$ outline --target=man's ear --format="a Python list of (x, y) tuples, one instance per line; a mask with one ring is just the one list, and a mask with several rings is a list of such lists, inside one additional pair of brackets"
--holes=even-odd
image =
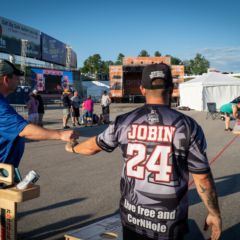
[(140, 90), (143, 96), (146, 96), (146, 89), (144, 87), (143, 88), (141, 84), (140, 86)]
[(8, 76), (4, 75), (6, 76), (3, 76), (3, 84), (6, 86), (10, 85), (9, 84), (9, 80)]

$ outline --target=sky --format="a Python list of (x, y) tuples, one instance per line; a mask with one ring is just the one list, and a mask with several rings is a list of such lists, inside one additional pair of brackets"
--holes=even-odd
[(155, 51), (159, 51), (163, 55), (169, 54), (182, 60), (189, 60), (194, 58), (198, 52), (203, 55), (210, 63), (210, 67), (215, 68), (221, 71), (234, 72), (240, 72), (240, 0), (134, 0), (122, 1), (112, 0), (43, 0), (39, 1), (29, 0), (0, 0), (0, 16), (13, 20), (39, 30), (71, 46), (78, 56), (78, 67), (82, 66), (84, 61), (90, 56), (96, 53), (100, 54), (103, 60), (109, 60), (116, 61), (118, 54), (122, 53), (126, 56), (137, 56), (142, 49), (147, 50), (152, 57)]

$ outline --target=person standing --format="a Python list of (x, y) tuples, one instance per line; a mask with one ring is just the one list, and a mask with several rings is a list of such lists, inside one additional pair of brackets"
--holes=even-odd
[(110, 108), (111, 100), (108, 94), (107, 95), (107, 91), (104, 91), (102, 96), (101, 98), (102, 114), (102, 119), (103, 123), (104, 123), (108, 124), (110, 121), (109, 115), (110, 113)]
[(35, 88), (33, 91), (33, 95), (34, 97), (38, 102), (38, 124), (39, 126), (43, 126), (43, 118), (45, 111), (44, 107), (44, 103), (42, 97)]
[(6, 98), (10, 93), (14, 92), (16, 88), (19, 83), (19, 76), (23, 76), (25, 72), (23, 72), (18, 69), (10, 62), (6, 60), (0, 60), (0, 154), (0, 163), (12, 164), (16, 168), (17, 168), (24, 152), (25, 142), (25, 138), (33, 140), (52, 140), (73, 141), (78, 135), (72, 131), (66, 131), (52, 130), (46, 129), (36, 125), (32, 124), (25, 120), (22, 116), (17, 113), (14, 109), (8, 102)]
[(91, 95), (89, 95), (87, 99), (88, 100), (85, 100), (83, 105), (84, 109), (84, 114), (85, 126), (92, 126), (93, 120), (93, 115), (94, 103), (91, 97)]
[(188, 186), (189, 174), (191, 173), (200, 196), (208, 211), (205, 224), (212, 226), (212, 234), (211, 239), (219, 240), (221, 232), (221, 218), (216, 189), (206, 153), (206, 141), (202, 130), (195, 120), (177, 111), (170, 108), (170, 104), (173, 87), (173, 83), (170, 66), (162, 63), (145, 66), (143, 71), (140, 89), (142, 94), (146, 99), (146, 104), (130, 112), (118, 116), (115, 121), (102, 133), (83, 142), (72, 144), (68, 143), (65, 147), (66, 151), (81, 154), (92, 155), (101, 151), (112, 152), (116, 147), (120, 147), (124, 159), (124, 164), (121, 179), (121, 189), (120, 212), (123, 228), (123, 240), (148, 240), (152, 239), (181, 240), (188, 231)]
[(69, 98), (70, 93), (68, 89), (65, 89), (63, 92), (62, 96), (63, 112), (63, 129), (67, 129), (70, 128), (67, 124), (70, 117), (71, 102), (70, 97)]
[(236, 103), (234, 103), (230, 102), (230, 103), (225, 104), (220, 107), (220, 112), (224, 113), (225, 117), (225, 131), (232, 131), (232, 128), (230, 128), (230, 120), (231, 116), (236, 119), (238, 116), (238, 112), (240, 109), (240, 102)]
[(72, 120), (73, 126), (76, 126), (76, 124), (80, 125), (79, 118), (80, 120), (80, 110), (79, 112), (80, 104), (80, 100), (78, 95), (78, 91), (74, 91), (74, 95), (71, 99), (71, 106)]
[(31, 92), (31, 94), (29, 94), (29, 98), (27, 102), (28, 116), (28, 120), (29, 122), (37, 125), (38, 123), (38, 109), (39, 103), (37, 99), (36, 100), (34, 96)]

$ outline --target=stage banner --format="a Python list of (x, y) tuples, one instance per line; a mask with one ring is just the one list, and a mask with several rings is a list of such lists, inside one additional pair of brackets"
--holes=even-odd
[(21, 55), (22, 41), (23, 40), (27, 40), (27, 44), (26, 55), (28, 57), (39, 59), (40, 59), (41, 55), (40, 42), (40, 31), (22, 24), (16, 22), (8, 19), (6, 18), (0, 17), (0, 52), (17, 55)]
[(42, 60), (58, 64), (65, 66), (66, 64), (66, 56), (67, 52), (66, 48), (66, 44), (51, 37), (46, 34), (42, 33), (41, 35), (42, 39)]

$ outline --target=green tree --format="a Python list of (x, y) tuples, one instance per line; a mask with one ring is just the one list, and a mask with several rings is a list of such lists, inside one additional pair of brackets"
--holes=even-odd
[(101, 70), (99, 74), (101, 75), (101, 78), (102, 80), (109, 79), (109, 67), (110, 65), (114, 65), (114, 62), (110, 60), (106, 61), (102, 61)]
[(87, 73), (94, 74), (95, 76), (99, 73), (101, 68), (102, 68), (102, 62), (100, 54), (95, 54), (93, 55), (88, 57), (84, 62), (83, 66), (81, 70), (83, 73)]
[(91, 56), (90, 56), (84, 61), (83, 65), (84, 66), (80, 69), (82, 73), (93, 75), (90, 77), (94, 77), (94, 79), (99, 80), (105, 79), (108, 78), (109, 72), (109, 65), (114, 65), (114, 62), (110, 60), (108, 61), (103, 61), (101, 58), (100, 54), (95, 54)]
[(126, 56), (124, 54), (120, 53), (119, 54), (117, 58), (117, 62), (116, 60), (115, 65), (122, 65), (123, 63), (123, 58)]
[(171, 64), (174, 65), (182, 65), (182, 60), (178, 58), (174, 57), (171, 56)]
[(210, 65), (208, 60), (203, 56), (201, 54), (197, 53), (194, 59), (189, 61), (189, 65), (190, 73), (196, 75), (200, 75), (207, 72), (208, 69)]
[(183, 60), (184, 69), (184, 73), (187, 75), (191, 75), (190, 62), (189, 60), (185, 60), (184, 62)]
[(171, 65), (182, 65), (183, 64), (182, 60), (176, 57), (171, 56), (170, 54), (167, 54), (164, 56), (171, 57)]
[(146, 50), (141, 50), (140, 54), (137, 56), (142, 57), (149, 57), (150, 56)]
[(161, 55), (162, 54), (158, 51), (155, 51), (154, 56), (156, 57), (160, 57)]

